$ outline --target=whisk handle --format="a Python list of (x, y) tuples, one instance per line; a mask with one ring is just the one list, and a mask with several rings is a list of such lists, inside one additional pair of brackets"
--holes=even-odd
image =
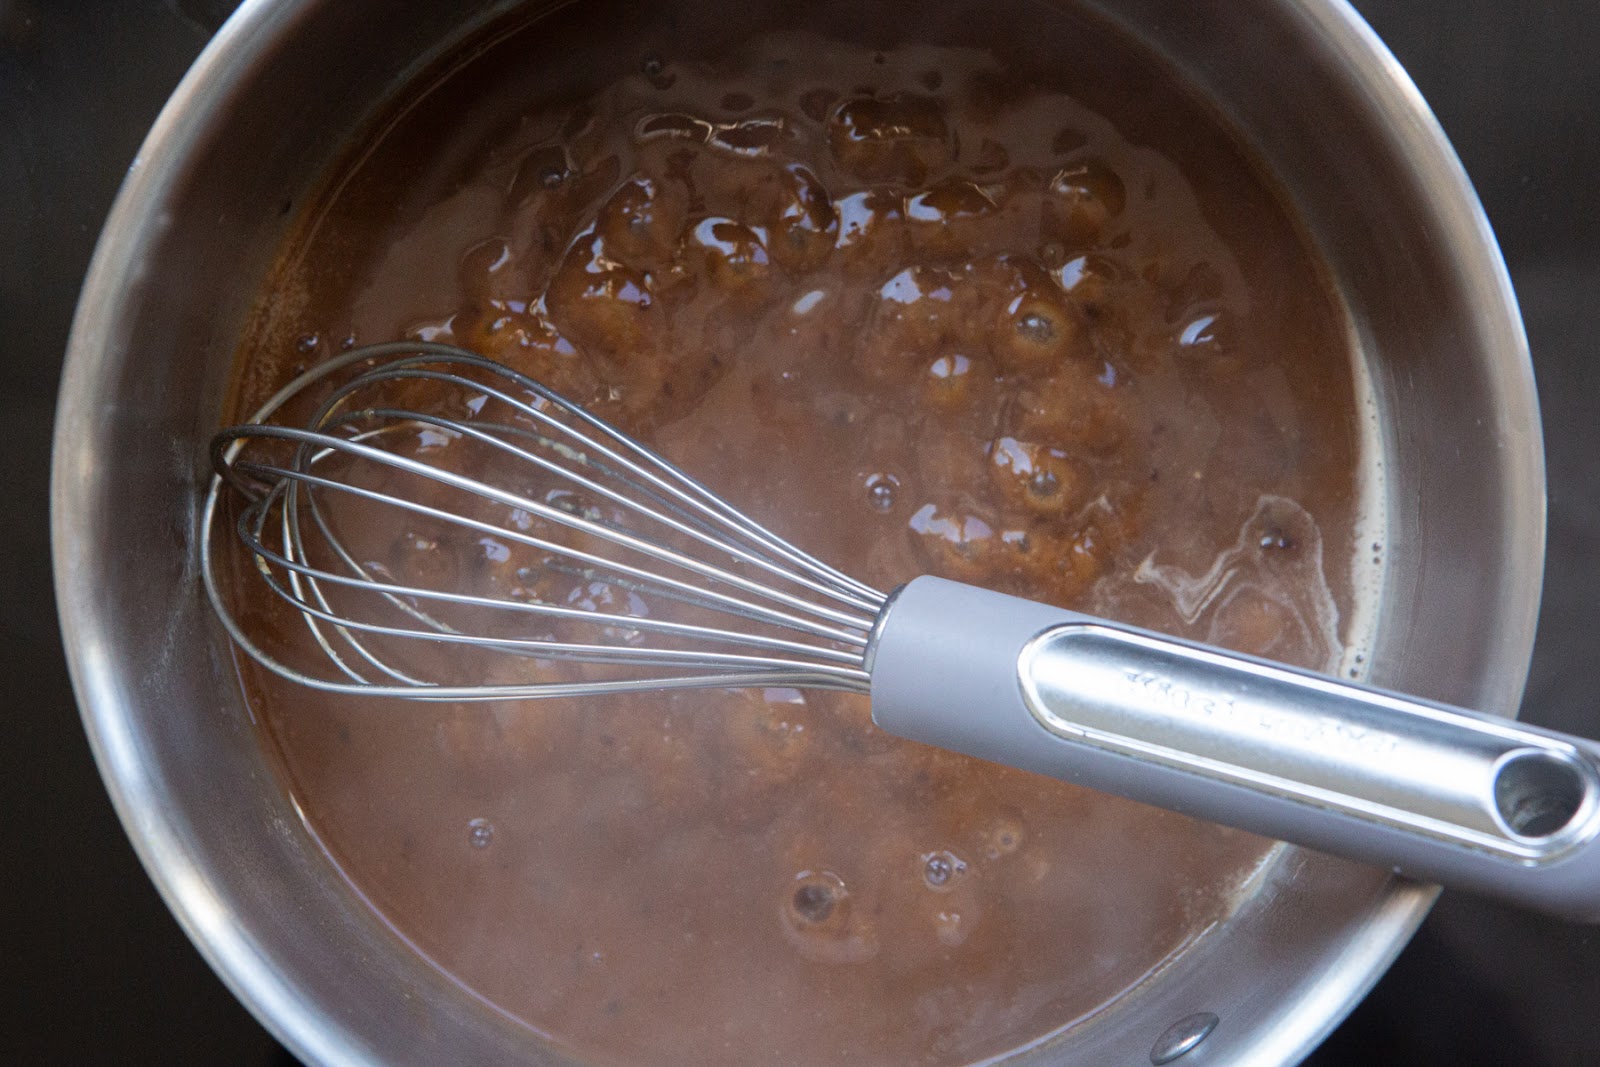
[(1479, 713), (1413, 699), (926, 576), (903, 586), (883, 615), (869, 653), (874, 721), (891, 733), (1388, 868), (1411, 877), (1484, 892), (1568, 918), (1600, 923), (1600, 747), (1589, 741)]

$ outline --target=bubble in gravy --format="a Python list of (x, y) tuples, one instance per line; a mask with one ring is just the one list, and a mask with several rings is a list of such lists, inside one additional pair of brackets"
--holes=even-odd
[(1004, 813), (994, 820), (984, 831), (981, 838), (982, 853), (985, 859), (993, 861), (1016, 852), (1022, 846), (1024, 839), (1024, 829), (1022, 819), (1014, 814)]
[(767, 117), (754, 117), (737, 122), (714, 125), (709, 141), (712, 147), (728, 154), (744, 158), (764, 157), (783, 142), (792, 139), (794, 135), (787, 121), (780, 116)]
[(786, 890), (780, 909), (780, 919), (786, 940), (804, 958), (813, 962), (838, 964), (866, 962), (876, 956), (879, 949), (875, 928), (863, 909), (857, 908), (842, 878), (834, 872), (805, 870), (797, 874)]
[(650, 55), (642, 61), (640, 70), (645, 79), (653, 88), (663, 91), (672, 87), (676, 80), (676, 75), (667, 69), (667, 65), (660, 56)]
[(954, 881), (967, 872), (967, 863), (948, 849), (925, 854), (921, 857), (923, 881), (929, 889), (946, 892), (953, 888)]
[(892, 474), (874, 473), (866, 479), (867, 500), (873, 509), (880, 512), (887, 512), (893, 509), (900, 480)]

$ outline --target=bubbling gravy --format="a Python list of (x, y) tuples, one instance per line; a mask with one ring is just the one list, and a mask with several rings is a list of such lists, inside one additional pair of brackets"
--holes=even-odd
[[(801, 27), (744, 35), (705, 55), (661, 27), (620, 31), (602, 63), (561, 61), (562, 40), (594, 40), (600, 17), (565, 12), (508, 35), (431, 85), (345, 165), (286, 243), (243, 349), (236, 411), (246, 412), (305, 365), (353, 344), (408, 337), (454, 343), (511, 364), (637, 435), (783, 537), (882, 590), (930, 572), (1311, 667), (1337, 669), (1349, 646), (1361, 461), (1354, 360), (1336, 301), (1286, 209), (1223, 128), (1158, 67), (1104, 28), (1070, 25), (1065, 74), (1008, 51), (906, 32), (862, 45)], [(1119, 1002), (1226, 918), (1273, 845), (1262, 839), (885, 736), (859, 696), (785, 689), (644, 695), (513, 705), (397, 706), (301, 691), (246, 667), (247, 694), (308, 823), (347, 878), (420, 954), (575, 1058), (599, 1063), (971, 1063), (1026, 1047)], [(439, 577), (464, 589), (606, 606), (630, 594), (602, 581), (535, 582), (494, 537), (450, 537), (397, 521), (361, 543), (374, 568)], [(251, 605), (246, 622), (281, 643), (305, 639), (282, 612)]]

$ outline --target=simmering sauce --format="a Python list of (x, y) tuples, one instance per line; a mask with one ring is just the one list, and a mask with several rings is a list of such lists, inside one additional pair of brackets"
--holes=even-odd
[[(782, 536), (881, 590), (931, 572), (1308, 666), (1338, 668), (1350, 609), (1359, 454), (1351, 354), (1337, 305), (1287, 211), (1224, 130), (1155, 64), (1102, 26), (1003, 4), (985, 16), (855, 32), (838, 11), (767, 32), (586, 9), (521, 28), (430, 85), (339, 171), (287, 243), (243, 349), (237, 409), (243, 415), (303, 366), (358, 343), (404, 338), (447, 341), (508, 362), (636, 434)], [(892, 738), (873, 728), (863, 697), (786, 689), (649, 695), (535, 704), (440, 706), (329, 698), (247, 670), (248, 695), (307, 820), (347, 878), (420, 953), (572, 1056), (599, 1063), (969, 1063), (1024, 1048), (1121, 1000), (1228, 917), (1271, 842)], [(400, 523), (372, 537), (374, 563), (508, 596), (520, 579), (493, 538), (441, 538)], [(559, 592), (570, 603), (613, 603), (627, 591), (575, 580)], [(264, 608), (246, 619), (293, 643), (293, 622)]]

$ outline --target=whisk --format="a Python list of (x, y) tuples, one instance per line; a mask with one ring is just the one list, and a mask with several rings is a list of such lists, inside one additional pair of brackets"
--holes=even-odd
[[(268, 670), (321, 691), (431, 701), (516, 700), (688, 688), (797, 687), (869, 693), (874, 722), (891, 733), (1372, 863), (1418, 878), (1477, 889), (1568, 917), (1600, 922), (1600, 748), (1586, 740), (1344, 682), (934, 577), (919, 577), (886, 595), (828, 565), (762, 527), (671, 463), (573, 402), (511, 368), (461, 349), (424, 342), (360, 347), (307, 370), (266, 403), (249, 423), (220, 431), (210, 445), (216, 475), (204, 506), (201, 559), (204, 588), (233, 643)], [(264, 601), (224, 595), (217, 529), (228, 496), (241, 561), (274, 596)], [(288, 611), (311, 638), (270, 647), (234, 614), (237, 597), (250, 611)], [(440, 543), (474, 552), (468, 574), (441, 564)]]

